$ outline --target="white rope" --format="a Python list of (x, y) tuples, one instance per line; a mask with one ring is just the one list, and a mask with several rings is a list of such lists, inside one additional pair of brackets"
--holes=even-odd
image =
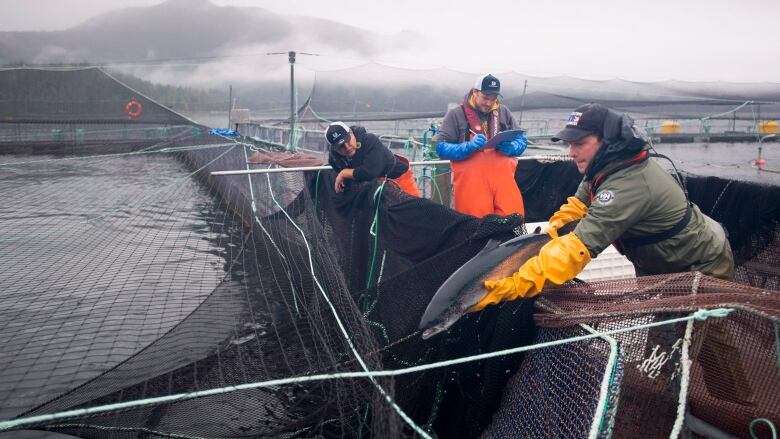
[[(611, 335), (693, 320), (705, 320), (710, 317), (726, 317), (734, 308), (720, 308), (709, 310), (700, 309), (690, 316), (643, 324), (626, 328), (622, 328), (527, 346), (523, 346), (497, 351), (394, 370), (369, 371), (358, 354), (357, 358), (365, 372), (349, 372), (301, 376), (250, 383), (213, 389), (124, 402), (10, 420), (0, 422), (0, 432), (21, 426), (71, 417), (82, 416), (149, 405), (160, 404), (239, 391), (278, 386), (296, 383), (353, 378), (367, 378), (373, 381), (377, 377), (392, 377), (472, 362), (539, 349), (584, 341)], [(351, 348), (355, 349), (332, 304), (316, 278), (314, 278), (316, 284), (320, 288)], [(422, 432), (423, 437), (429, 437), (426, 432)]]
[[(680, 434), (685, 416), (687, 401), (687, 395), (689, 383), (690, 369), (692, 362), (689, 358), (689, 350), (690, 346), (694, 321), (693, 319), (687, 323), (681, 351), (681, 369), (680, 388), (678, 400), (677, 414), (673, 428), (670, 434), (670, 439), (677, 439)], [(693, 296), (697, 294), (702, 274), (697, 271), (692, 282), (692, 287), (691, 291)]]
[(371, 375), (368, 367), (354, 345), (350, 336), (338, 315), (337, 311), (315, 274), (312, 253), (307, 239), (305, 234), (276, 199), (271, 188), (270, 175), (267, 176), (269, 187), (269, 192), (273, 201), (280, 209), (288, 219), (293, 226), (299, 231), (306, 247), (307, 251), (312, 279), (330, 308), (338, 326), (355, 357), (361, 367), (365, 372), (370, 380), (390, 405), (411, 428), (421, 436), (427, 439), (433, 439), (423, 430), (394, 402), (390, 396), (376, 380), (375, 376)]
[[(609, 390), (612, 379), (613, 373), (619, 352), (618, 344), (614, 338), (603, 334), (602, 338), (607, 341), (610, 347), (610, 354), (605, 369), (600, 388), (599, 402), (595, 411), (589, 435), (589, 439), (595, 439), (600, 433), (609, 400)], [(592, 334), (600, 334), (595, 329), (590, 326), (585, 324), (579, 325)]]
[[(287, 278), (292, 292), (296, 314), (300, 315), (300, 313), (296, 291), (292, 278), (292, 274), (291, 265), (283, 253), (257, 216), (257, 209), (253, 187), (252, 175), (247, 175), (251, 201), (251, 207), (255, 221), (269, 240), (272, 245), (279, 255), (281, 257)], [(245, 160), (247, 157), (247, 149), (245, 146), (243, 149)]]

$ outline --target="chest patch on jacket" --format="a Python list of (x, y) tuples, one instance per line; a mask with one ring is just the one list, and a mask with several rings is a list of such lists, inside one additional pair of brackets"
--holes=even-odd
[(596, 198), (600, 205), (608, 205), (613, 201), (615, 197), (613, 192), (609, 190), (603, 190), (597, 194)]

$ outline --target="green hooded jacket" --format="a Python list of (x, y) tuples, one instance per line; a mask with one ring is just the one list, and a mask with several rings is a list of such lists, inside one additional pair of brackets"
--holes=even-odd
[[(685, 215), (687, 208), (687, 199), (681, 187), (674, 178), (651, 158), (609, 175), (597, 189), (594, 199), (590, 201), (591, 181), (583, 180), (574, 195), (588, 206), (587, 214), (573, 231), (594, 258), (618, 238), (633, 238), (659, 234), (672, 229)], [(701, 212), (697, 206), (693, 205), (689, 222), (680, 232), (660, 242), (633, 247), (628, 246), (624, 249), (625, 255), (635, 266), (638, 275), (644, 275), (691, 271), (699, 271), (705, 274), (725, 279), (733, 276), (734, 266), (732, 252), (722, 226)], [(604, 168), (603, 173), (618, 167), (619, 163), (611, 163)]]

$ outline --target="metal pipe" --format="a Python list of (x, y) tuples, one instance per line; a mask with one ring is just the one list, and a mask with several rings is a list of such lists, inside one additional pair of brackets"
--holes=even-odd
[(525, 80), (524, 83), (524, 87), (520, 105), (520, 111), (518, 123), (518, 127), (522, 126), (523, 113), (524, 107), (524, 102), (526, 94), (527, 86), (527, 80)]
[(289, 142), (290, 148), (294, 148), (293, 141), (293, 137), (295, 130), (296, 118), (295, 97), (294, 74), (294, 66), (296, 58), (296, 51), (288, 51), (288, 57), (290, 65), (290, 111), (291, 109), (290, 127)]
[[(213, 176), (237, 175), (254, 174), (272, 173), (289, 172), (297, 172), (321, 170), (329, 170), (333, 168), (328, 165), (321, 166), (278, 168), (249, 169), (245, 170), (214, 171), (209, 174)], [(537, 155), (535, 156), (528, 156), (518, 157), (518, 160), (535, 160), (558, 161), (565, 161), (571, 159), (562, 155)], [(450, 160), (431, 160), (427, 161), (418, 161), (409, 163), (410, 166), (422, 166), (435, 165), (450, 164)]]
[(684, 423), (686, 427), (694, 433), (709, 439), (737, 439), (737, 437), (725, 432), (714, 426), (696, 417), (688, 410), (685, 415)]
[(772, 138), (777, 136), (777, 134), (770, 134), (759, 138), (759, 141), (757, 162), (761, 160), (762, 156), (762, 142), (768, 138)]

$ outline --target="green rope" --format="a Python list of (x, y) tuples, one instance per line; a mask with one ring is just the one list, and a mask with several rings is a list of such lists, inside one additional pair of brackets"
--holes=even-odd
[(776, 351), (778, 368), (780, 368), (780, 332), (778, 328), (778, 323), (775, 322), (774, 325), (775, 345), (775, 349)]
[(422, 426), (423, 429), (430, 432), (432, 430), (432, 426), (436, 419), (438, 414), (439, 405), (443, 399), (443, 385), (441, 379), (437, 383), (434, 401), (428, 421)]
[(749, 432), (752, 439), (758, 439), (753, 430), (755, 423), (762, 422), (766, 423), (772, 434), (772, 439), (777, 439), (777, 432), (776, 428), (773, 423), (773, 422), (765, 418), (755, 418), (749, 425)]
[(374, 243), (370, 265), (366, 283), (366, 288), (368, 288), (371, 284), (375, 264), (378, 245), (379, 214), (381, 197), (386, 180), (377, 188), (377, 189), (374, 195), (374, 201), (376, 206), (374, 215), (374, 219), (369, 232), (374, 236)]
[[(251, 174), (246, 174), (250, 194), (252, 214), (256, 222), (278, 253), (281, 258), (282, 263), (285, 269), (294, 301), (295, 312), (299, 316), (301, 315), (295, 288), (292, 278), (290, 264), (282, 250), (280, 249), (271, 235), (266, 229), (258, 217), (256, 200), (255, 197), (253, 179)], [(249, 169), (249, 163), (248, 148), (245, 146), (243, 150), (245, 161), (245, 165), (246, 169)], [(269, 190), (272, 194), (272, 186), (270, 181), (270, 177), (266, 173)], [(268, 165), (269, 169), (272, 165)]]
[(68, 428), (101, 430), (103, 431), (145, 433), (156, 436), (174, 439), (208, 439), (208, 437), (189, 435), (184, 435), (172, 433), (168, 433), (143, 427), (127, 427), (105, 426), (90, 424), (58, 424), (49, 426), (51, 428)]
[(409, 137), (404, 143), (403, 149), (404, 151), (404, 156), (409, 157), (410, 157), (410, 148), (412, 151), (411, 155), (412, 159), (409, 161), (414, 161), (414, 157), (416, 156), (416, 149), (414, 146), (413, 138)]
[(359, 427), (357, 437), (362, 439), (363, 435), (363, 430), (364, 426), (368, 424), (369, 405), (366, 405), (364, 411), (361, 421), (359, 424)]
[[(613, 389), (614, 379), (619, 361), (620, 351), (618, 343), (614, 338), (607, 335), (601, 335), (601, 338), (610, 346), (610, 352), (602, 379), (599, 394), (599, 400), (594, 413), (593, 421), (588, 438), (592, 439), (602, 432), (609, 409), (610, 393)], [(597, 330), (591, 326), (583, 323), (578, 325), (590, 334), (600, 334)]]
[(318, 170), (315, 182), (315, 191), (313, 203), (315, 214), (317, 210), (318, 200), (319, 186), (321, 170)]
[[(307, 251), (309, 265), (314, 283), (333, 314), (334, 319), (348, 346), (364, 373), (367, 377), (380, 393), (386, 401), (404, 421), (407, 425), (421, 436), (427, 439), (432, 438), (414, 422), (392, 398), (371, 373), (366, 363), (358, 351), (350, 335), (340, 317), (333, 303), (325, 290), (319, 281), (315, 273), (312, 251), (305, 233), (292, 218), (275, 197), (270, 182), (270, 175), (266, 174), (269, 184), (269, 193), (272, 200), (275, 204), (290, 222), (293, 227), (299, 232)], [(0, 431), (2, 431), (2, 423), (0, 423)], [(384, 181), (380, 189), (384, 186)]]
[(620, 350), (620, 345), (616, 344), (614, 348), (615, 350), (614, 356), (615, 360), (612, 365), (610, 376), (608, 383), (608, 393), (605, 397), (604, 406), (599, 423), (598, 430), (599, 435), (603, 434), (606, 429), (611, 429), (613, 426), (605, 422), (610, 414), (610, 410), (613, 410), (617, 407), (610, 407), (609, 402), (609, 393), (615, 388), (615, 379), (619, 364)]
[(302, 125), (296, 124), (293, 130), (290, 135), (289, 141), (286, 147), (287, 151), (295, 152), (298, 148), (300, 146), (301, 140), (305, 135), (305, 129)]
[(21, 162), (10, 162), (0, 163), (0, 166), (12, 166), (32, 164), (37, 164), (49, 162), (57, 162), (79, 160), (84, 160), (108, 158), (112, 158), (126, 156), (145, 155), (150, 154), (165, 153), (216, 148), (221, 148), (234, 145), (234, 143), (222, 143), (218, 144), (206, 145), (208, 144), (176, 147), (168, 147), (156, 150), (143, 150), (124, 153), (106, 154), (100, 154), (88, 156), (78, 156), (58, 158), (36, 160)]
[[(368, 319), (368, 316), (374, 309), (379, 300), (380, 292), (381, 294), (379, 284), (381, 281), (384, 265), (386, 258), (386, 250), (383, 253), (382, 261), (380, 265), (380, 270), (377, 282), (376, 294), (374, 295), (373, 300), (369, 303), (365, 304), (362, 309), (363, 311), (363, 317)], [(361, 299), (365, 298), (367, 300), (372, 298), (366, 293), (370, 290), (367, 288), (361, 296)], [(385, 338), (389, 343), (389, 336)], [(375, 323), (379, 324), (378, 322)]]
[(434, 196), (438, 196), (440, 204), (444, 204), (443, 199), (438, 183), (433, 176), (432, 176), (423, 175), (418, 178), (418, 186), (422, 185), (422, 181), (427, 180), (425, 179), (431, 180), (433, 188), (434, 188)]
[[(361, 357), (356, 356), (364, 372), (348, 372), (299, 376), (237, 385), (205, 390), (123, 402), (10, 420), (0, 422), (0, 431), (10, 430), (21, 426), (53, 421), (59, 419), (96, 414), (148, 405), (161, 404), (252, 389), (275, 387), (289, 384), (337, 379), (358, 378), (368, 378), (375, 382), (376, 377), (397, 376), (477, 361), (539, 349), (563, 345), (638, 330), (667, 325), (687, 321), (691, 319), (704, 320), (710, 317), (724, 317), (735, 309), (726, 309), (700, 310), (689, 316), (642, 324), (631, 327), (621, 328), (526, 346), (523, 346), (421, 365), (403, 369), (372, 371), (368, 370)], [(392, 401), (387, 394), (383, 392), (385, 398), (399, 413), (403, 413)], [(337, 322), (344, 333), (346, 333), (337, 314), (335, 314)], [(326, 295), (324, 296), (334, 314), (335, 310)], [(354, 348), (348, 336), (346, 341)], [(410, 423), (413, 429), (416, 424)], [(409, 418), (403, 418), (409, 423)], [(430, 437), (423, 432), (423, 436)], [(420, 434), (420, 430), (415, 430)]]

